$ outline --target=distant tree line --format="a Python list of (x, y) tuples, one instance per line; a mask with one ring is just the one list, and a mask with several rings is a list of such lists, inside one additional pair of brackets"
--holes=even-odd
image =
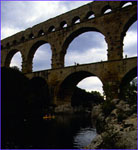
[[(2, 135), (2, 148), (6, 148), (5, 146), (7, 141), (14, 141), (14, 143), (19, 143), (23, 145), (24, 145), (23, 140), (24, 134), (25, 120), (35, 120), (36, 118), (41, 120), (44, 112), (44, 110), (48, 109), (51, 104), (51, 99), (48, 86), (44, 79), (40, 78), (41, 77), (36, 77), (30, 80), (23, 75), (19, 70), (17, 67), (9, 68), (2, 67), (1, 70), (1, 121), (2, 129), (1, 127)], [(72, 96), (71, 103), (73, 107), (80, 106), (87, 107), (91, 108), (91, 106), (96, 105), (102, 102), (103, 102), (103, 98), (99, 92), (94, 91), (90, 92), (86, 92), (86, 91), (76, 87), (74, 94)], [(125, 89), (124, 87), (124, 99), (126, 99), (129, 103), (132, 102), (137, 102), (137, 81), (135, 80), (136, 81), (130, 83)]]
[(88, 92), (84, 90), (77, 87), (76, 88), (73, 94), (71, 101), (71, 103), (73, 107), (78, 106), (88, 107), (92, 108), (93, 105), (96, 105), (103, 102), (104, 98), (103, 100), (103, 96), (101, 96), (100, 92), (94, 91)]

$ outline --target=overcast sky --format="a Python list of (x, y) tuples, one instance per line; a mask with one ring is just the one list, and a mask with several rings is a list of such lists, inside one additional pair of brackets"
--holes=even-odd
[[(91, 1), (51, 1), (53, 2), (47, 1), (25, 1), (27, 2), (21, 1), (2, 1), (1, 4), (1, 38), (3, 39), (7, 37), (34, 25), (61, 14), (78, 7), (85, 4), (89, 3)], [(65, 66), (74, 65), (75, 62), (81, 64), (85, 63), (89, 63), (103, 60), (107, 60), (107, 45), (103, 35), (97, 32), (88, 32), (82, 34), (73, 40), (69, 46), (67, 52), (65, 56)], [(33, 62), (33, 71), (42, 70), (51, 68), (51, 50), (49, 44), (45, 44), (38, 48), (35, 54)], [(127, 54), (128, 57), (137, 56), (137, 22), (135, 22), (129, 29), (124, 40), (124, 56)], [(93, 77), (89, 77), (80, 82), (78, 86), (85, 89), (89, 91), (94, 90), (102, 91), (102, 85), (101, 81), (97, 78)], [(14, 55), (10, 66), (17, 66), (21, 68), (21, 57), (20, 52)]]

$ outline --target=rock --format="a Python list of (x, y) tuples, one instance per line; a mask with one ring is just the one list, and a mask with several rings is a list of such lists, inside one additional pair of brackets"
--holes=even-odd
[(97, 135), (93, 140), (94, 141), (90, 142), (92, 143), (83, 149), (96, 149), (100, 146), (103, 141), (101, 135)]
[(137, 107), (133, 105), (131, 106), (124, 101), (122, 100), (119, 101), (118, 98), (116, 101), (115, 99), (112, 101), (115, 105), (115, 109), (111, 110), (113, 111), (106, 117), (102, 115), (105, 115), (103, 114), (101, 105), (95, 106), (93, 110), (92, 111), (92, 116), (95, 120), (95, 122), (99, 125), (95, 127), (97, 128), (95, 129), (100, 130), (99, 135), (97, 135), (95, 139), (91, 142), (92, 143), (85, 148), (90, 149), (133, 149), (137, 149), (137, 113), (133, 108)]
[(118, 104), (120, 100), (118, 99), (114, 99), (113, 98), (112, 103), (116, 105), (117, 104)]
[(59, 105), (59, 106), (55, 108), (55, 113), (73, 113), (73, 107), (69, 104), (65, 104), (63, 105)]
[(101, 105), (97, 105), (93, 107), (91, 116), (93, 119), (98, 117), (102, 112), (102, 110)]

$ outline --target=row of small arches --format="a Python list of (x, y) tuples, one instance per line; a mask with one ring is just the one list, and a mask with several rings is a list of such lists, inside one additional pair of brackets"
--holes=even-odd
[[(30, 33), (28, 37), (28, 39), (26, 39), (23, 35), (21, 38), (18, 43), (17, 39), (16, 41), (15, 39), (10, 45), (9, 41), (6, 45), (7, 48), (11, 46), (11, 45), (15, 45), (21, 42), (23, 42), (27, 40), (33, 39), (37, 37), (46, 35), (46, 32), (42, 29), (40, 30), (39, 31), (36, 37), (35, 37), (33, 33)], [(75, 16), (72, 20), (71, 26), (72, 25), (77, 24), (81, 22), (82, 21), (83, 21), (95, 18), (95, 15), (93, 11), (89, 11), (86, 15), (84, 19), (81, 20), (79, 16)], [(107, 5), (103, 8), (102, 9), (101, 14), (106, 14), (112, 12), (112, 10), (111, 6)], [(135, 3), (136, 2), (131, 2), (123, 1), (120, 3), (120, 7), (123, 8), (127, 6), (129, 6)], [(66, 21), (62, 21), (60, 24), (60, 29), (67, 28), (68, 26), (68, 25)], [(53, 32), (57, 30), (56, 29), (54, 25), (53, 25), (49, 27), (47, 33)], [(4, 48), (1, 44), (1, 48), (3, 49)]]

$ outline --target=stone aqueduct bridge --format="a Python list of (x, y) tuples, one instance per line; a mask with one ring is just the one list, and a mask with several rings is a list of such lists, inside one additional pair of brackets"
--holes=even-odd
[[(54, 103), (59, 104), (69, 101), (74, 89), (78, 82), (87, 77), (92, 76), (96, 76), (100, 79), (103, 84), (104, 91), (108, 97), (118, 98), (121, 92), (121, 88), (126, 82), (132, 79), (137, 76), (137, 57), (123, 59), (123, 40), (129, 27), (137, 20), (137, 1), (131, 1), (132, 5), (122, 8), (122, 6), (128, 1), (95, 1), (88, 4), (56, 17), (48, 20), (18, 33), (1, 41), (1, 66), (9, 67), (11, 60), (15, 53), (19, 51), (22, 57), (22, 71), (27, 77), (31, 78), (36, 77), (40, 77), (44, 78), (49, 86), (50, 92)], [(76, 66), (64, 67), (64, 58), (68, 47), (72, 40), (81, 34), (89, 31), (94, 31), (102, 33), (105, 36), (105, 40), (108, 46), (107, 53), (107, 61), (88, 64), (80, 65)], [(52, 54), (51, 65), (52, 69), (36, 72), (32, 72), (32, 63), (34, 55), (36, 51), (41, 45), (46, 43), (49, 43), (51, 46)], [(107, 9), (111, 9), (111, 13), (103, 14)], [(88, 18), (92, 15), (94, 15), (94, 18)], [(79, 20), (79, 22), (75, 23)]]

